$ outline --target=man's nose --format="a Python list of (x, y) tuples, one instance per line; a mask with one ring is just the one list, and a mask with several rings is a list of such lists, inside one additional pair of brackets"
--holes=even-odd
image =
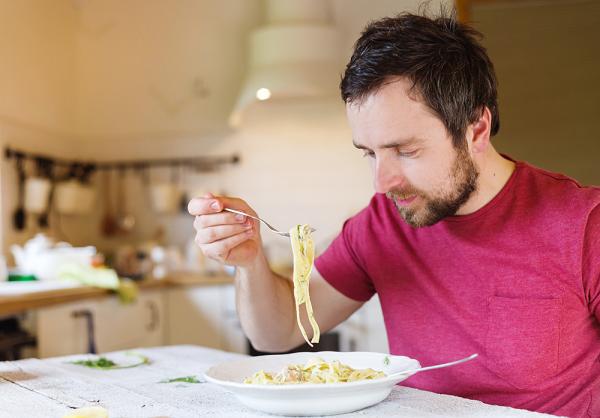
[(376, 160), (374, 174), (374, 188), (377, 193), (385, 193), (402, 185), (403, 181), (403, 177), (398, 167), (394, 167), (389, 161), (382, 160)]

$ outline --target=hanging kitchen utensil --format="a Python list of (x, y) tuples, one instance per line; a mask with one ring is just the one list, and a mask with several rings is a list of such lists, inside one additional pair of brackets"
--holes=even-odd
[(79, 178), (80, 182), (85, 185), (89, 185), (91, 181), (90, 178), (97, 168), (95, 164), (90, 163), (82, 165), (82, 169)]
[(45, 211), (40, 214), (38, 218), (38, 223), (39, 227), (43, 228), (47, 228), (49, 225), (49, 216), (51, 209), (51, 205), (54, 193), (53, 170), (54, 164), (52, 160), (45, 158), (38, 158), (36, 162), (38, 166), (39, 174), (42, 178), (50, 180), (50, 191), (48, 195), (48, 199)]
[(179, 186), (181, 193), (179, 208), (180, 212), (187, 213), (187, 209), (189, 198), (188, 192), (185, 187), (185, 180), (186, 166), (183, 164), (180, 165), (179, 180)]
[(176, 213), (180, 210), (181, 198), (183, 191), (181, 187), (181, 181), (182, 175), (180, 165), (174, 163), (171, 165), (170, 186), (170, 194), (169, 199), (171, 208), (170, 213)]
[(13, 215), (13, 222), (15, 229), (19, 231), (24, 229), (26, 225), (26, 215), (24, 207), (25, 191), (24, 189), (25, 183), (24, 155), (20, 153), (16, 153), (16, 165), (18, 184), (18, 200), (17, 207)]
[(93, 209), (96, 196), (96, 190), (90, 179), (96, 169), (96, 165), (87, 163), (89, 164), (81, 164), (76, 178), (77, 184), (76, 193), (78, 204), (76, 207), (75, 213), (81, 215), (90, 213)]
[(135, 225), (135, 217), (127, 211), (127, 200), (130, 196), (126, 196), (125, 183), (126, 179), (125, 174), (125, 169), (120, 167), (119, 172), (118, 184), (117, 219), (118, 232), (125, 234), (131, 232)]
[(151, 193), (151, 176), (150, 165), (143, 163), (139, 167), (142, 190), (142, 194), (145, 200), (145, 206), (149, 208), (152, 204)]
[(54, 187), (53, 199), (55, 203), (53, 207), (60, 215), (82, 215), (90, 213), (94, 206), (94, 202), (96, 198), (96, 192), (95, 188), (90, 182), (89, 177), (95, 168), (92, 164), (78, 164), (72, 167), (70, 173), (64, 180), (56, 183)]
[(118, 228), (115, 217), (113, 216), (112, 209), (111, 182), (111, 178), (112, 174), (111, 170), (107, 168), (104, 173), (105, 191), (105, 212), (101, 224), (101, 231), (104, 236), (111, 236), (116, 233)]

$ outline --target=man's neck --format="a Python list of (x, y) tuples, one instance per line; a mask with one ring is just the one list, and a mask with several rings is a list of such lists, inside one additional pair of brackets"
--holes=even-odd
[(484, 206), (494, 198), (502, 189), (508, 181), (512, 174), (515, 168), (515, 163), (503, 157), (491, 146), (486, 152), (486, 154), (480, 161), (476, 162), (477, 167), (479, 171), (479, 176), (477, 182), (477, 188), (466, 203), (457, 211), (456, 215), (466, 215), (475, 212)]

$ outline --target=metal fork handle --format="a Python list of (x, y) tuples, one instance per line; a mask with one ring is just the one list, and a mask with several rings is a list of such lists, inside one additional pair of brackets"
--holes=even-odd
[(230, 208), (224, 207), (223, 210), (233, 213), (243, 215), (259, 221), (263, 223), (272, 231), (278, 234), (286, 237), (290, 237), (290, 234), (287, 232), (280, 231), (275, 228), (264, 220), (258, 217), (253, 216), (241, 211), (235, 210)]
[(391, 374), (387, 377), (393, 376), (392, 377), (400, 376), (404, 374), (421, 372), (422, 371), (437, 369), (455, 365), (469, 361), (477, 357), (479, 355), (476, 353), (468, 357), (454, 361), (446, 363), (431, 366), (423, 367), (417, 369), (407, 370)]

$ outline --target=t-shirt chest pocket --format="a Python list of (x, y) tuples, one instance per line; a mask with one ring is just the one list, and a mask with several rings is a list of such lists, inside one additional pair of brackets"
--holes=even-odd
[(497, 375), (519, 389), (524, 389), (537, 385), (555, 374), (558, 366), (560, 319), (561, 302), (559, 298), (513, 298), (497, 296), (491, 296), (488, 301), (488, 327), (486, 339), (486, 355), (488, 368)]

